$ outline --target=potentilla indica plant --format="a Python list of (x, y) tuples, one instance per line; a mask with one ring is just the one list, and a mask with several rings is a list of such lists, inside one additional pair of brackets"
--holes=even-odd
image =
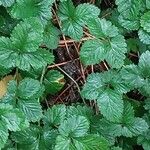
[[(0, 0), (0, 98), (0, 149), (5, 150), (134, 150), (136, 145), (145, 150), (150, 150), (150, 0), (115, 0), (111, 1), (107, 0), (80, 1), (70, 0)], [(59, 47), (62, 39), (68, 39), (74, 43), (80, 43), (79, 54), (80, 61), (85, 68), (103, 63), (107, 66), (107, 69), (102, 71), (93, 71), (87, 74), (86, 83), (82, 86), (78, 87), (83, 102), (67, 104), (63, 103), (45, 106), (47, 96), (56, 94), (62, 89), (65, 83), (61, 82), (67, 74), (59, 67), (56, 69), (48, 69), (48, 65), (55, 65), (56, 57), (53, 52)], [(142, 98), (130, 96), (131, 94), (137, 92)], [(136, 61), (130, 58), (133, 54), (136, 55)], [(105, 7), (104, 3), (112, 3), (109, 7)], [(68, 43), (64, 42), (65, 46)]]

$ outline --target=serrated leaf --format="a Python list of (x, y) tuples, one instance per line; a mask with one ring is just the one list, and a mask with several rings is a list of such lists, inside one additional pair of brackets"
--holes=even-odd
[(34, 122), (39, 121), (43, 116), (42, 112), (42, 108), (40, 104), (37, 100), (33, 99), (29, 100), (22, 100), (18, 102), (18, 106), (17, 106), (21, 111), (22, 109), (22, 111), (28, 120)]
[(44, 82), (43, 82), (45, 86), (46, 92), (48, 94), (54, 94), (60, 91), (64, 85), (65, 83), (64, 75), (59, 72), (60, 71), (54, 70), (52, 70), (48, 72), (45, 76)]
[(143, 53), (142, 54), (140, 57), (138, 67), (139, 65), (139, 70), (141, 71), (141, 75), (146, 78), (149, 77), (150, 77), (150, 69), (149, 71), (150, 67), (150, 59), (149, 61), (150, 55), (150, 51), (145, 51), (147, 52)]
[(141, 41), (142, 42), (145, 44), (149, 45), (150, 43), (150, 33), (147, 32), (142, 29), (141, 28), (138, 32), (139, 38)]
[(101, 41), (94, 39), (96, 40), (89, 40), (84, 43), (81, 48), (80, 55), (80, 57), (82, 61), (85, 65), (96, 64), (97, 64), (101, 61), (104, 60), (106, 52), (105, 47), (104, 49), (104, 45)]
[(145, 31), (150, 32), (150, 21), (149, 23), (150, 17), (150, 11), (147, 12), (142, 16), (140, 21), (141, 23), (141, 25)]
[(86, 117), (90, 122), (90, 120), (92, 117), (93, 115), (94, 117), (94, 113), (92, 109), (86, 106), (76, 105), (78, 106), (69, 106), (67, 109), (67, 117), (69, 117), (69, 118), (75, 115), (78, 116), (83, 116)]
[(77, 150), (94, 150), (92, 149), (97, 150), (108, 150), (109, 148), (109, 147), (108, 143), (106, 139), (98, 136), (96, 135), (87, 135), (87, 136), (76, 138), (75, 138), (74, 142)]
[(125, 28), (128, 30), (138, 30), (140, 26), (140, 23), (139, 18), (135, 18), (131, 20), (127, 19), (120, 15), (118, 19), (120, 24)]
[(79, 137), (84, 136), (87, 132), (89, 128), (89, 123), (88, 121), (85, 117), (81, 116), (73, 116), (69, 118), (68, 119), (63, 121), (59, 127), (59, 131), (62, 136), (69, 137)]
[(136, 18), (139, 14), (140, 13), (142, 0), (125, 0), (127, 1), (121, 0), (116, 0), (116, 4), (118, 5), (118, 10), (121, 15), (125, 18), (132, 19)]
[(83, 34), (83, 30), (82, 28), (86, 25), (86, 21), (91, 18), (96, 17), (99, 15), (100, 11), (98, 8), (93, 5), (89, 4), (82, 4), (77, 6), (77, 8), (76, 9), (71, 0), (67, 0), (67, 1), (62, 2), (59, 7), (59, 15), (60, 19), (62, 22), (62, 30), (65, 35), (67, 35), (76, 40), (80, 40), (82, 38)]
[[(20, 68), (20, 69), (29, 71), (32, 68), (30, 67), (37, 68), (41, 68), (49, 63), (52, 63), (54, 59), (52, 54), (45, 50), (38, 49), (38, 47), (42, 41), (42, 35), (43, 29), (41, 24), (39, 20), (35, 18), (29, 18), (31, 19), (26, 19), (25, 21), (20, 23), (13, 31), (10, 40), (9, 38), (1, 37), (0, 40), (0, 48), (1, 46), (0, 53), (0, 61), (1, 65), (7, 67), (7, 68), (16, 67)], [(29, 34), (31, 38), (28, 39), (28, 38)], [(31, 20), (34, 19), (34, 21)]]
[(100, 128), (105, 132), (111, 133), (112, 135), (117, 136), (121, 136), (130, 137), (137, 136), (143, 133), (148, 130), (148, 125), (144, 119), (140, 118), (138, 118), (134, 117), (134, 113), (133, 108), (130, 103), (126, 101), (126, 103), (124, 105), (124, 113), (123, 111), (122, 120), (121, 118), (120, 122), (116, 123), (107, 121), (106, 119), (102, 119), (99, 123)]
[(51, 0), (48, 1), (46, 0), (35, 1), (31, 0), (17, 0), (15, 4), (14, 4), (12, 8), (11, 13), (14, 18), (23, 19), (33, 17), (39, 17), (42, 21), (46, 22), (49, 18), (50, 19), (52, 14), (51, 13), (50, 7), (52, 3)]
[(85, 3), (78, 5), (76, 8), (76, 15), (79, 20), (77, 21), (81, 24), (85, 24), (88, 20), (88, 19), (93, 18), (97, 18), (98, 17), (100, 13), (100, 9), (97, 7), (91, 4), (87, 3)]
[(6, 143), (9, 135), (8, 130), (5, 124), (2, 123), (4, 122), (0, 122), (0, 149), (2, 149)]
[[(10, 131), (21, 131), (19, 130), (26, 128), (24, 127), (28, 127), (28, 123), (24, 116), (22, 114), (18, 109), (14, 108), (10, 105), (1, 103), (0, 106), (0, 111), (1, 109), (0, 116), (1, 120)], [(24, 123), (24, 125), (21, 124)]]
[(43, 40), (43, 44), (45, 44), (48, 48), (52, 49), (56, 49), (58, 46), (60, 37), (59, 39), (59, 37), (60, 31), (51, 23), (49, 23), (45, 26)]
[(122, 77), (125, 81), (126, 83), (130, 85), (132, 89), (135, 88), (143, 86), (144, 82), (144, 79), (141, 77), (140, 72), (140, 71), (136, 65), (130, 64), (132, 65), (128, 65), (122, 68), (121, 73)]
[(145, 149), (143, 150), (149, 150), (150, 148), (150, 128), (149, 130), (138, 137), (137, 142), (138, 144), (143, 145), (141, 146)]
[(66, 116), (66, 109), (65, 105), (57, 105), (53, 106), (54, 107), (48, 109), (44, 114), (44, 116), (43, 121), (45, 125), (55, 127), (59, 125), (65, 120)]
[(0, 5), (3, 5), (5, 7), (9, 7), (16, 1), (12, 0), (0, 0)]
[(72, 142), (71, 139), (64, 137), (60, 135), (56, 138), (56, 144), (54, 150), (76, 150), (75, 146), (70, 142)]
[[(122, 98), (119, 94), (112, 91), (108, 91), (110, 90), (106, 91), (104, 91), (106, 92), (102, 94), (98, 97), (97, 102), (100, 110), (104, 117), (106, 117), (108, 120), (117, 121), (121, 118), (123, 111), (123, 103)], [(112, 113), (109, 113), (110, 112)]]
[[(89, 41), (87, 41), (87, 45), (85, 41), (85, 43), (81, 49), (81, 59), (82, 59), (84, 63), (89, 65), (89, 63), (94, 64), (104, 60), (105, 59), (112, 68), (119, 68), (124, 64), (125, 54), (127, 51), (127, 45), (123, 36), (119, 34), (119, 32), (118, 28), (113, 25), (112, 24), (110, 21), (106, 21), (105, 19), (99, 19), (93, 20), (92, 19), (88, 21), (88, 26), (91, 34), (95, 36), (99, 42), (93, 43), (93, 40)], [(91, 61), (84, 59), (89, 56), (88, 54), (90, 47), (92, 52), (92, 57)], [(96, 56), (98, 57), (95, 57)]]
[(33, 79), (27, 78), (21, 81), (21, 82), (17, 84), (15, 81), (11, 81), (8, 86), (8, 90), (6, 95), (2, 98), (2, 102), (5, 103), (7, 103), (13, 106), (15, 107), (13, 108), (18, 108), (20, 112), (24, 114), (24, 117), (22, 115), (22, 118), (26, 118), (25, 117), (30, 121), (35, 122), (41, 119), (42, 117), (42, 109), (40, 104), (39, 99), (43, 93), (43, 87), (40, 83), (39, 81)]
[(34, 98), (32, 99), (39, 98), (41, 96), (44, 90), (44, 88), (41, 83), (37, 80), (35, 80), (31, 78), (26, 78), (20, 82), (18, 88), (18, 96), (24, 99), (30, 99)]
[[(98, 105), (101, 112), (108, 120), (111, 120), (116, 121), (122, 116), (123, 108), (122, 94), (127, 92), (129, 89), (128, 85), (124, 84), (124, 83), (122, 80), (120, 75), (113, 71), (108, 71), (108, 72), (92, 74), (88, 76), (87, 82), (84, 86), (81, 94), (82, 94), (83, 97), (90, 100), (97, 100)], [(107, 113), (110, 112), (112, 113)]]

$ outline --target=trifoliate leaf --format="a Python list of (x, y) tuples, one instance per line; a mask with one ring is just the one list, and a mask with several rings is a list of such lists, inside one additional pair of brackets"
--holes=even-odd
[(51, 4), (51, 0), (42, 0), (38, 1), (28, 0), (17, 0), (15, 4), (14, 4), (12, 8), (11, 13), (14, 18), (23, 19), (33, 17), (38, 17), (43, 21), (45, 22), (51, 18), (51, 12), (50, 7), (52, 3)]
[[(12, 32), (11, 37), (10, 39), (16, 50), (20, 50), (20, 54), (22, 52), (35, 52), (38, 48), (39, 46), (42, 42), (42, 35), (43, 29), (42, 24), (41, 24), (39, 19), (33, 18), (31, 19), (27, 19), (23, 22), (19, 23), (14, 29)], [(31, 20), (35, 19), (34, 20), (34, 21)]]
[(150, 32), (150, 20), (149, 22), (150, 18), (150, 11), (146, 12), (141, 18), (141, 25), (145, 31)]
[(8, 130), (5, 124), (1, 121), (0, 122), (0, 149), (2, 149), (7, 141), (9, 135)]
[(149, 150), (150, 148), (150, 128), (149, 130), (138, 137), (137, 142), (138, 144), (143, 145), (141, 146), (145, 149), (143, 150)]
[(22, 110), (22, 111), (28, 120), (34, 122), (39, 121), (43, 116), (42, 112), (42, 108), (40, 104), (37, 100), (33, 99), (29, 100), (31, 99), (27, 100), (18, 101), (18, 103), (17, 107), (21, 110)]
[[(25, 21), (20, 23), (14, 30), (10, 39), (9, 38), (1, 37), (0, 40), (0, 48), (1, 46), (0, 53), (0, 61), (1, 65), (6, 67), (9, 68), (13, 67), (17, 67), (20, 69), (28, 71), (32, 68), (37, 68), (35, 69), (41, 68), (49, 63), (52, 63), (54, 59), (52, 54), (47, 51), (47, 50), (42, 49), (37, 49), (40, 44), (41, 44), (42, 40), (42, 35), (43, 29), (41, 24), (39, 20), (34, 18), (34, 20), (33, 22), (31, 17), (30, 19), (26, 19)], [(30, 39), (29, 37), (30, 34)]]
[[(92, 19), (88, 21), (88, 26), (91, 34), (95, 36), (99, 39), (94, 40), (90, 40), (85, 42), (81, 48), (81, 58), (84, 63), (84, 64), (89, 65), (91, 62), (91, 64), (95, 64), (105, 59), (112, 68), (119, 68), (124, 64), (125, 54), (127, 51), (125, 40), (123, 36), (119, 34), (119, 32), (118, 28), (113, 25), (112, 24), (110, 21), (106, 21), (105, 19)], [(89, 56), (89, 51), (93, 54), (89, 57), (92, 58), (87, 60), (87, 59)]]
[(84, 136), (87, 132), (89, 128), (89, 123), (87, 119), (85, 117), (81, 116), (73, 116), (71, 117), (66, 120), (63, 121), (65, 122), (62, 122), (59, 128), (59, 131), (62, 136), (70, 137), (74, 138), (72, 137), (79, 137)]
[(24, 117), (26, 117), (28, 121), (36, 122), (42, 118), (42, 109), (39, 100), (40, 97), (43, 93), (43, 87), (39, 82), (39, 81), (33, 79), (27, 78), (26, 78), (23, 80), (18, 84), (14, 81), (11, 81), (8, 86), (7, 94), (3, 97), (1, 101), (4, 103), (6, 103), (10, 104), (14, 106), (14, 108), (18, 108), (20, 112), (24, 114)]
[(138, 32), (139, 38), (141, 41), (142, 42), (145, 44), (149, 45), (150, 43), (150, 33), (147, 32), (142, 29), (141, 28)]
[(18, 93), (19, 97), (23, 98), (24, 99), (32, 99), (39, 98), (42, 94), (44, 90), (44, 88), (41, 83), (37, 80), (32, 79), (30, 78), (26, 78), (20, 82), (18, 88)]
[(52, 49), (56, 49), (58, 47), (59, 41), (59, 36), (60, 32), (52, 23), (48, 23), (45, 28), (44, 31), (43, 44), (45, 44), (48, 48)]
[(116, 4), (118, 5), (118, 10), (121, 15), (125, 18), (131, 19), (135, 19), (139, 14), (140, 13), (142, 0), (125, 0), (127, 1), (121, 0), (116, 0)]
[(87, 136), (75, 138), (74, 142), (75, 144), (76, 149), (79, 150), (93, 150), (91, 149), (98, 150), (108, 150), (109, 148), (109, 146), (107, 140), (105, 138), (97, 136), (98, 135), (87, 135)]
[(65, 105), (57, 105), (53, 106), (54, 107), (48, 109), (44, 114), (44, 116), (43, 121), (45, 125), (55, 127), (59, 125), (65, 120), (66, 116), (66, 109)]
[(83, 30), (82, 28), (86, 25), (86, 21), (91, 18), (95, 18), (99, 15), (100, 11), (98, 8), (93, 5), (89, 4), (82, 4), (77, 6), (77, 8), (76, 9), (71, 0), (67, 0), (67, 1), (61, 3), (59, 9), (59, 16), (62, 23), (62, 30), (65, 35), (67, 35), (76, 40), (80, 40), (82, 38), (83, 34)]
[[(87, 82), (84, 86), (81, 94), (82, 94), (83, 97), (90, 100), (97, 100), (98, 105), (101, 112), (107, 119), (111, 120), (116, 121), (122, 116), (123, 108), (122, 94), (127, 92), (128, 90), (129, 92), (129, 87), (123, 82), (120, 75), (116, 72), (112, 71), (108, 71), (108, 72), (92, 74), (88, 76)], [(112, 113), (107, 113), (110, 112)]]
[(46, 92), (48, 94), (54, 94), (60, 91), (64, 85), (65, 83), (64, 75), (59, 72), (60, 71), (54, 70), (52, 70), (48, 72), (45, 76), (44, 82), (43, 82), (45, 86)]
[(148, 130), (148, 125), (144, 119), (140, 118), (138, 118), (134, 117), (134, 113), (133, 108), (129, 102), (126, 102), (124, 105), (124, 111), (122, 116), (122, 120), (121, 118), (120, 122), (116, 123), (110, 122), (105, 119), (101, 119), (101, 122), (99, 122), (99, 125), (102, 130), (106, 132), (110, 133), (115, 136), (121, 136), (130, 137), (137, 136), (143, 133)]
[(3, 5), (5, 7), (9, 7), (16, 1), (12, 0), (0, 0), (0, 5)]

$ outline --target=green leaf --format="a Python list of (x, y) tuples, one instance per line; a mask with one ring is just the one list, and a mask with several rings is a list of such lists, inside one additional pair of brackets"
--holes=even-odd
[[(10, 40), (9, 38), (1, 37), (0, 40), (0, 48), (1, 46), (0, 53), (0, 62), (2, 66), (6, 66), (7, 68), (16, 67), (17, 67), (23, 70), (29, 71), (32, 67), (35, 68), (41, 68), (49, 63), (52, 63), (54, 59), (52, 54), (47, 51), (43, 49), (38, 49), (38, 48), (42, 41), (42, 35), (43, 29), (39, 19), (33, 18), (29, 18), (31, 19), (27, 19), (23, 22), (22, 22), (18, 25), (16, 27), (13, 31)], [(34, 20), (34, 21), (31, 20), (35, 19)]]
[(59, 128), (59, 131), (62, 136), (69, 137), (79, 137), (84, 136), (87, 132), (89, 128), (89, 123), (87, 119), (85, 117), (81, 116), (73, 116), (71, 117), (66, 120), (63, 121), (65, 122), (62, 122)]
[(96, 135), (87, 135), (87, 136), (75, 138), (74, 142), (77, 150), (94, 150), (92, 149), (97, 150), (108, 150), (109, 148), (108, 142), (102, 137), (100, 137)]
[(3, 5), (5, 7), (9, 7), (16, 1), (12, 0), (0, 0), (0, 5)]
[(24, 116), (22, 114), (18, 109), (12, 107), (11, 105), (0, 103), (0, 119), (2, 122), (7, 128), (8, 129), (11, 131), (21, 131), (19, 130), (26, 128), (24, 127), (28, 127), (28, 123)]
[(76, 15), (79, 20), (78, 21), (81, 25), (83, 23), (84, 24), (91, 18), (97, 18), (98, 17), (100, 13), (100, 9), (97, 7), (91, 4), (87, 3), (85, 3), (78, 5), (76, 8)]
[[(109, 71), (107, 72), (101, 73), (97, 73), (89, 75), (86, 83), (83, 88), (82, 92), (81, 93), (84, 98), (91, 100), (97, 100), (98, 105), (101, 112), (108, 120), (116, 121), (122, 116), (123, 108), (122, 94), (125, 93), (130, 90), (128, 86), (128, 85), (125, 84), (118, 73), (113, 71)], [(110, 112), (112, 113), (107, 113)]]
[(140, 71), (136, 65), (130, 64), (132, 65), (128, 65), (122, 68), (121, 73), (122, 77), (128, 85), (130, 85), (132, 89), (140, 87), (144, 85), (144, 79), (141, 77), (140, 72)]
[(48, 109), (44, 114), (44, 116), (43, 120), (44, 124), (49, 125), (47, 126), (57, 127), (59, 125), (65, 120), (66, 116), (66, 109), (65, 105), (57, 105), (53, 106), (54, 107)]
[(110, 133), (115, 136), (121, 136), (130, 137), (137, 136), (143, 133), (148, 130), (148, 125), (144, 119), (140, 118), (138, 118), (134, 117), (134, 113), (133, 108), (130, 103), (126, 101), (126, 103), (124, 105), (124, 111), (122, 117), (122, 118), (119, 123), (110, 122), (105, 119), (101, 119), (101, 123), (100, 121), (99, 124), (100, 128), (104, 130), (106, 132)]
[(43, 87), (40, 83), (39, 81), (30, 78), (26, 78), (21, 81), (21, 82), (17, 84), (15, 81), (11, 81), (9, 85), (8, 86), (8, 90), (6, 94), (2, 99), (2, 102), (10, 104), (14, 106), (14, 108), (18, 108), (20, 113), (23, 113), (24, 115), (24, 117), (22, 116), (20, 117), (27, 118), (28, 121), (30, 121), (34, 122), (39, 121), (42, 117), (42, 109), (40, 104), (39, 99), (43, 93)]
[(150, 18), (150, 11), (147, 12), (142, 16), (140, 22), (141, 20), (141, 25), (145, 31), (150, 32), (150, 20), (149, 22)]
[(35, 80), (31, 78), (26, 78), (20, 82), (18, 88), (18, 96), (24, 99), (30, 99), (39, 98), (42, 94), (44, 90), (44, 88), (41, 83), (37, 80)]
[(141, 71), (141, 75), (146, 78), (149, 78), (150, 76), (150, 60), (149, 59), (150, 55), (150, 51), (145, 51), (147, 52), (143, 53), (142, 54), (140, 57), (138, 67), (139, 65), (139, 70)]
[(76, 9), (71, 0), (67, 0), (67, 1), (61, 3), (59, 7), (59, 17), (62, 23), (62, 30), (65, 35), (67, 35), (76, 40), (80, 40), (82, 38), (83, 34), (83, 29), (82, 29), (86, 24), (88, 22), (85, 22), (89, 19), (94, 17), (95, 18), (99, 16), (100, 10), (96, 7), (94, 5), (88, 4), (82, 4), (77, 6), (77, 8)]
[(2, 149), (7, 141), (9, 135), (8, 130), (5, 124), (2, 124), (4, 123), (0, 121), (0, 149)]
[(150, 33), (147, 32), (142, 29), (141, 28), (138, 32), (139, 38), (141, 41), (142, 42), (145, 44), (149, 45), (150, 43)]
[(138, 144), (143, 145), (141, 146), (145, 149), (143, 150), (149, 150), (150, 148), (150, 128), (149, 130), (138, 137), (137, 142)]
[[(39, 45), (42, 41), (42, 37), (41, 39), (43, 30), (42, 24), (41, 24), (39, 19), (33, 18), (32, 19), (34, 19), (34, 23), (31, 19), (27, 19), (25, 21), (20, 23), (16, 26), (12, 32), (11, 36), (10, 40), (11, 38), (12, 43), (15, 47), (17, 49), (21, 51), (28, 52), (35, 52), (38, 48)], [(33, 22), (30, 22), (31, 21)]]
[(59, 39), (59, 37), (60, 31), (50, 22), (49, 24), (49, 21), (45, 28), (44, 32), (43, 43), (44, 44), (49, 48), (52, 49), (56, 49), (58, 46), (60, 37)]
[(80, 57), (82, 61), (85, 65), (96, 64), (97, 64), (101, 61), (103, 61), (105, 57), (106, 51), (104, 48), (104, 44), (100, 41), (95, 39), (96, 40), (88, 40), (85, 42), (84, 43), (81, 48), (80, 55)]
[(39, 121), (43, 116), (42, 112), (42, 108), (40, 104), (37, 100), (33, 99), (29, 100), (31, 99), (27, 100), (23, 100), (19, 101), (17, 106), (21, 111), (22, 109), (22, 111), (28, 120), (34, 122)]
[(139, 14), (141, 9), (142, 0), (125, 0), (127, 1), (121, 0), (116, 0), (116, 4), (118, 5), (118, 10), (121, 15), (125, 18), (132, 19), (136, 18)]
[[(110, 90), (106, 91), (104, 92), (106, 93), (101, 94), (97, 100), (98, 105), (101, 112), (108, 120), (117, 121), (121, 118), (123, 111), (123, 103), (122, 98), (119, 94), (112, 91), (108, 91)], [(112, 113), (109, 113), (110, 112)]]
[(47, 95), (48, 94), (54, 94), (60, 91), (64, 85), (65, 83), (64, 75), (59, 72), (60, 71), (54, 70), (49, 71), (45, 76), (44, 81), (44, 83), (45, 87)]
[[(124, 64), (125, 54), (127, 51), (127, 45), (123, 36), (119, 34), (119, 32), (118, 28), (113, 25), (112, 24), (110, 21), (106, 21), (105, 19), (92, 19), (88, 21), (88, 25), (90, 33), (95, 36), (96, 40), (93, 40), (85, 42), (81, 48), (81, 58), (84, 63), (84, 64), (89, 65), (91, 62), (91, 64), (95, 64), (105, 59), (112, 68), (119, 68)], [(89, 51), (93, 53), (92, 54), (90, 57), (92, 59), (87, 60), (87, 57), (89, 57)]]
[(76, 105), (78, 106), (69, 106), (67, 109), (67, 117), (69, 117), (69, 118), (75, 115), (78, 116), (82, 116), (87, 117), (85, 118), (89, 120), (90, 123), (90, 121), (94, 115), (94, 113), (92, 109), (86, 106)]
[(128, 30), (138, 30), (140, 26), (140, 23), (139, 18), (135, 18), (131, 20), (129, 19), (124, 18), (121, 14), (118, 19), (120, 24), (125, 28)]
[(76, 150), (75, 146), (70, 142), (72, 142), (71, 139), (67, 138), (68, 137), (64, 137), (60, 135), (58, 136), (57, 136), (56, 140), (56, 144), (54, 150)]
[(39, 149), (39, 138), (38, 138), (40, 134), (40, 132), (39, 128), (31, 126), (31, 127), (24, 130), (20, 132), (16, 132), (12, 134), (12, 137), (13, 139), (17, 144), (18, 149)]
[(88, 20), (88, 25), (87, 23), (90, 33), (96, 37), (97, 38), (102, 38), (104, 41), (106, 37), (107, 39), (107, 37), (110, 38), (117, 36), (119, 33), (119, 32), (118, 28), (113, 25), (112, 24), (110, 21), (106, 21), (106, 19), (92, 19)]
[(150, 1), (148, 0), (146, 0), (146, 5), (147, 9), (150, 9)]
[(12, 8), (11, 13), (14, 18), (23, 19), (33, 17), (38, 17), (43, 21), (45, 22), (46, 21), (51, 18), (51, 12), (50, 7), (52, 3), (51, 0), (47, 1), (47, 0), (34, 1), (32, 0), (17, 0), (15, 4), (14, 4)]

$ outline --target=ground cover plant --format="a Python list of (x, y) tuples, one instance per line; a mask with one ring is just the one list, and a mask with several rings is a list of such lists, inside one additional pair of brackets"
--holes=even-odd
[(0, 149), (5, 150), (150, 150), (150, 0), (0, 0)]

